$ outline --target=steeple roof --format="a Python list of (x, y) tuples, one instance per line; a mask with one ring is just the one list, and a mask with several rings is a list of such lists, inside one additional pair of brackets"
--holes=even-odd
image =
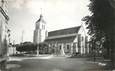
[(43, 16), (44, 15), (40, 14), (40, 18), (35, 22), (38, 23), (39, 22), (46, 23), (44, 19), (43, 20)]

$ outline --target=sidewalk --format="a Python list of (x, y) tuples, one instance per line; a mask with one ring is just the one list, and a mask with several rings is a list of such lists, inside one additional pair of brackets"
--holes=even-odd
[(111, 70), (111, 66), (112, 68), (111, 64), (111, 60), (100, 58), (102, 57), (97, 57), (94, 62), (94, 58), (88, 58), (86, 59), (92, 63), (94, 63), (101, 67), (106, 71), (113, 71), (115, 70)]

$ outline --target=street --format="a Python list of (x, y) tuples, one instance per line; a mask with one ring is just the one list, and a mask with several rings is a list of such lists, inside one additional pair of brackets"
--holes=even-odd
[(34, 57), (24, 58), (20, 58), (20, 61), (18, 57), (17, 60), (14, 60), (10, 61), (9, 64), (16, 64), (19, 66), (12, 67), (8, 70), (11, 71), (104, 71), (99, 69), (101, 68), (96, 64), (89, 62), (91, 61), (86, 61), (86, 59), (82, 58), (74, 58), (60, 57), (50, 56), (47, 56), (43, 57)]

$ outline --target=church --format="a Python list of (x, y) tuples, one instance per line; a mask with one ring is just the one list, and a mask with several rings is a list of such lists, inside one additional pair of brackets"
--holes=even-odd
[(47, 25), (44, 19), (43, 18), (42, 14), (41, 14), (39, 19), (36, 21), (35, 26), (33, 41), (33, 42), (37, 44), (42, 43), (46, 43), (50, 46), (49, 47), (48, 51), (51, 53), (58, 55), (68, 55), (77, 54), (75, 53), (83, 55), (84, 54), (88, 54), (89, 52), (88, 42), (88, 38), (86, 34), (85, 28), (83, 26), (79, 26), (67, 28), (58, 30), (56, 30), (48, 32), (46, 26)]

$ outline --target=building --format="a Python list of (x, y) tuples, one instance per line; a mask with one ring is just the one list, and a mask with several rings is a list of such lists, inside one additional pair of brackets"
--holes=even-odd
[(34, 31), (34, 35), (33, 39), (34, 37), (33, 42), (37, 44), (38, 44), (42, 42), (44, 42), (45, 38), (46, 40), (47, 34), (46, 23), (43, 18), (43, 17), (41, 13), (40, 17), (36, 22), (35, 26), (36, 26)]
[[(44, 19), (42, 19), (43, 17), (44, 16), (40, 15), (40, 19), (36, 22), (36, 28), (34, 32), (34, 43), (39, 43), (44, 42), (48, 44), (49, 46), (49, 52), (57, 55), (63, 55), (67, 54), (68, 55), (77, 54), (81, 54), (81, 55), (89, 53), (89, 48), (87, 47), (88, 45), (87, 46), (88, 39), (86, 35), (85, 28), (82, 26), (73, 27), (69, 28), (63, 29), (52, 31), (47, 33), (46, 22), (45, 23), (41, 21)], [(40, 23), (41, 22), (43, 23)]]
[(8, 41), (8, 35), (9, 31), (8, 26), (8, 22), (9, 18), (7, 14), (8, 12), (7, 7), (8, 1), (6, 0), (0, 0), (0, 71), (1, 71), (5, 69), (5, 64), (7, 59), (7, 55)]
[(8, 56), (17, 54), (16, 47), (10, 45), (8, 48)]
[(89, 53), (87, 45), (87, 37), (85, 36), (85, 32), (82, 26), (78, 26), (76, 27), (68, 28), (54, 31), (48, 32), (48, 36), (45, 40), (46, 44), (47, 42), (51, 48), (52, 49), (53, 49), (54, 54), (62, 54), (60, 55), (71, 54), (69, 55), (79, 53), (80, 54), (84, 54)]

